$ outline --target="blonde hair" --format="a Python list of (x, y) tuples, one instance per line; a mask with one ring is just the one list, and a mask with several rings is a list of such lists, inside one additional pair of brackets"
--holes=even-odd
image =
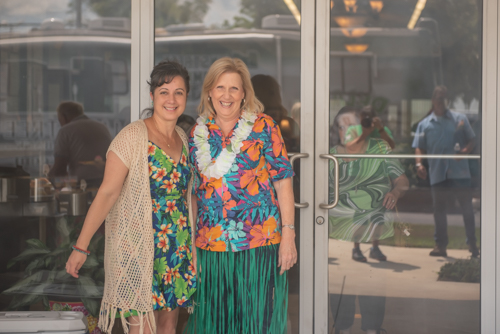
[(210, 67), (205, 77), (201, 92), (200, 103), (198, 107), (198, 114), (205, 117), (214, 116), (216, 113), (211, 100), (208, 99), (210, 90), (214, 88), (221, 75), (225, 73), (236, 73), (240, 75), (244, 93), (244, 99), (241, 108), (251, 113), (258, 114), (264, 111), (264, 105), (256, 98), (250, 77), (250, 74), (248, 68), (242, 60), (238, 58), (223, 57), (215, 61)]

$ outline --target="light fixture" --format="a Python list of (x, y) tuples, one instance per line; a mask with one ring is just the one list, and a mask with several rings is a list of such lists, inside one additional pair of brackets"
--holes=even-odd
[(368, 49), (369, 45), (367, 44), (346, 44), (344, 45), (347, 51), (351, 53), (362, 53), (366, 51)]
[(384, 5), (383, 1), (381, 0), (369, 0), (372, 11), (377, 12), (375, 13), (380, 13)]
[(344, 35), (345, 36), (351, 38), (357, 38), (361, 37), (365, 35), (367, 31), (365, 28), (341, 28), (341, 30)]
[(301, 15), (294, 2), (292, 1), (294, 0), (283, 0), (292, 14), (295, 18), (298, 24), (300, 25), (301, 21)]
[(422, 11), (425, 7), (426, 3), (426, 0), (418, 0), (413, 13), (407, 26), (407, 28), (411, 30), (414, 29), (415, 26), (419, 18)]
[(351, 12), (356, 13), (357, 9), (356, 2), (358, 0), (344, 0), (344, 2), (345, 8), (347, 12)]
[(365, 16), (361, 16), (357, 15), (359, 16), (335, 16), (334, 19), (337, 24), (342, 28), (362, 27), (368, 18)]

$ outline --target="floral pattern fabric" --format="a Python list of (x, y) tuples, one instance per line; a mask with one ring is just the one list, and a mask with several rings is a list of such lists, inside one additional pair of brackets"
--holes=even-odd
[[(294, 172), (287, 157), (287, 153), (279, 127), (272, 118), (264, 114), (259, 114), (248, 137), (242, 143), (239, 153), (226, 174), (219, 178), (213, 177), (209, 178), (201, 173), (196, 160), (196, 153), (198, 148), (192, 136), (199, 124), (193, 127), (189, 141), (190, 152), (189, 158), (194, 167), (195, 179), (195, 192), (198, 198), (198, 215), (196, 241), (196, 247), (206, 250), (221, 252), (231, 251), (235, 252), (280, 243), (281, 239), (281, 223), (280, 214), (276, 191), (272, 182), (294, 176)], [(226, 138), (214, 119), (210, 117), (205, 121), (209, 134), (210, 154), (213, 160), (217, 159), (225, 147), (231, 144), (231, 137), (239, 125), (238, 121)]]
[(153, 212), (153, 225), (155, 248), (153, 272), (153, 296), (154, 310), (165, 310), (170, 311), (179, 306), (184, 307), (192, 306), (191, 297), (196, 289), (196, 283), (194, 266), (192, 261), (191, 244), (191, 228), (188, 218), (188, 209), (185, 197), (191, 172), (187, 162), (187, 149), (183, 146), (181, 157), (178, 164), (161, 149), (153, 143), (149, 141), (148, 155), (150, 184)]

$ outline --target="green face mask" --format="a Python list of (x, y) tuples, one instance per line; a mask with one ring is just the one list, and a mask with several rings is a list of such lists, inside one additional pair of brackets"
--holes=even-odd
[(346, 144), (355, 140), (362, 134), (362, 127), (359, 123), (358, 125), (352, 125), (348, 127), (345, 133), (344, 139), (344, 143)]

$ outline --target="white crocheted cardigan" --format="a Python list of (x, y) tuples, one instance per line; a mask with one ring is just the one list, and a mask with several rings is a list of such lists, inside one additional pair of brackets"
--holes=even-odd
[[(129, 324), (122, 312), (133, 310), (138, 311), (141, 325), (141, 333), (143, 332), (142, 323), (151, 327), (152, 333), (156, 332), (153, 310), (152, 292), (154, 249), (154, 240), (152, 222), (152, 202), (150, 192), (148, 161), (148, 135), (147, 128), (143, 120), (138, 120), (128, 125), (120, 131), (110, 145), (108, 152), (113, 151), (123, 162), (129, 170), (118, 199), (110, 211), (106, 219), (105, 230), (106, 241), (104, 259), (105, 278), (104, 293), (100, 313), (98, 326), (105, 332), (111, 332), (114, 324), (116, 312), (120, 311), (121, 319), (125, 333), (129, 330)], [(184, 146), (188, 149), (187, 137), (182, 129), (176, 126), (176, 130), (183, 142)], [(193, 225), (191, 206), (191, 191), (187, 190), (187, 197), (189, 212), (189, 222)], [(192, 186), (192, 178), (187, 186), (189, 190)]]

